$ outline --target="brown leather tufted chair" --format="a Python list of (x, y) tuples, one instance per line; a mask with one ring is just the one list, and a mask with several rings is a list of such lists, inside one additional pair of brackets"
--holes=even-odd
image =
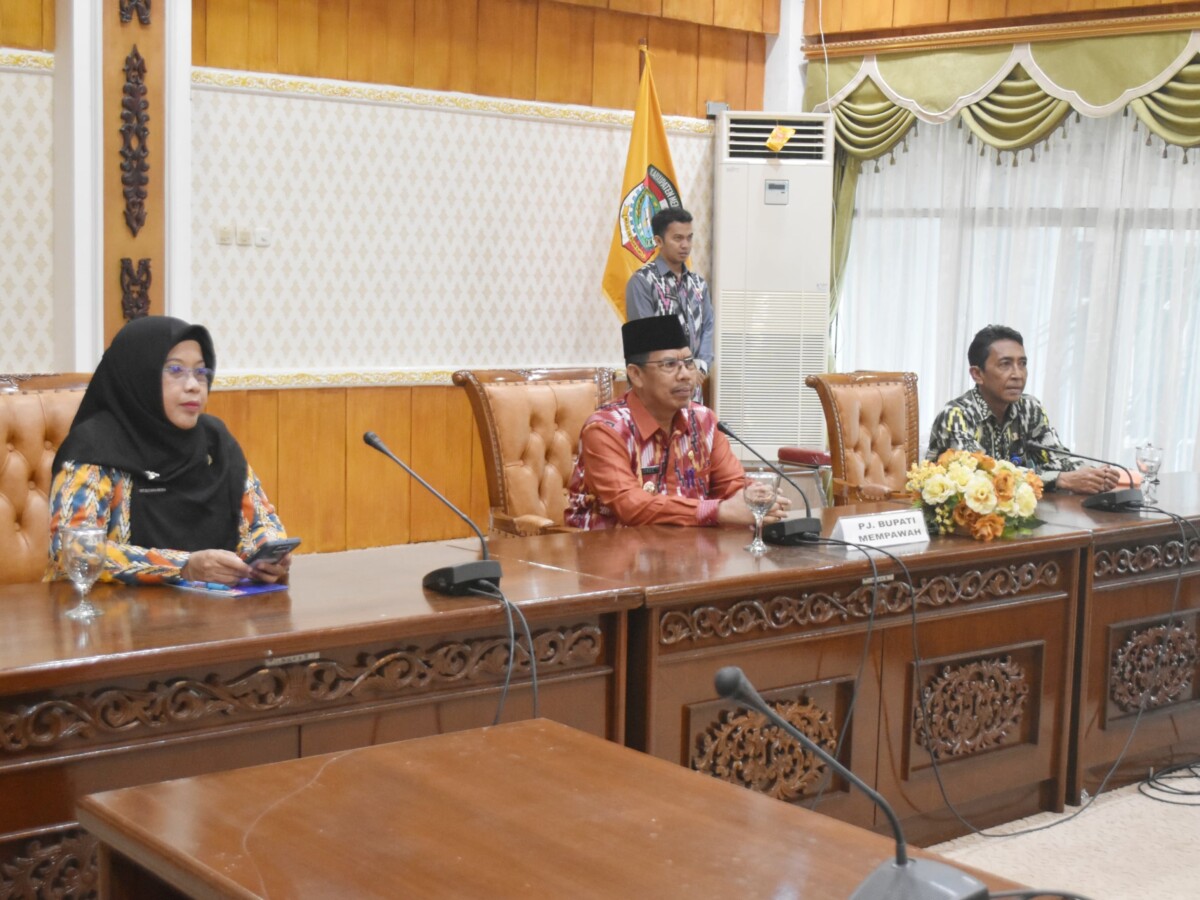
[(39, 581), (47, 565), (49, 538), (49, 495), (52, 462), (57, 449), (66, 436), (83, 396), (83, 390), (0, 391), (0, 584)]
[(914, 373), (858, 371), (853, 373), (808, 375), (806, 384), (816, 390), (823, 406), (829, 439), (833, 479), (833, 502), (838, 505), (867, 500), (908, 498), (904, 489), (908, 469), (917, 459), (919, 448), (917, 377)]
[(488, 482), (492, 532), (523, 536), (573, 530), (563, 525), (568, 483), (575, 463), (580, 432), (587, 417), (599, 406), (613, 399), (613, 372), (604, 368), (493, 370), (465, 370), (454, 373), (453, 381), (467, 390), (482, 441)]

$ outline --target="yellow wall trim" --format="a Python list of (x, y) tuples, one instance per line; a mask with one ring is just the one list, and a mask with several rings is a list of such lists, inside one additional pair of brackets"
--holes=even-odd
[(327, 372), (290, 372), (217, 374), (213, 387), (214, 391), (273, 389), (422, 386), (435, 385), (451, 385), (453, 370), (441, 370), (331, 371)]
[(28, 69), (52, 72), (54, 67), (54, 54), (50, 53), (0, 48), (0, 68), (15, 69)]
[[(426, 108), (438, 108), (452, 111), (489, 114), (535, 119), (631, 127), (633, 118), (632, 111), (603, 110), (579, 106), (491, 98), (478, 95), (394, 87), (326, 79), (259, 74), (207, 68), (194, 68), (192, 78), (193, 85), (203, 88), (259, 92)], [(712, 121), (678, 116), (663, 116), (667, 132), (690, 134), (712, 134), (716, 130)]]

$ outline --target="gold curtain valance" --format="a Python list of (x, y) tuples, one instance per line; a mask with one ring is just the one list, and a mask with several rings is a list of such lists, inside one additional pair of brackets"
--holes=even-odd
[(891, 151), (916, 121), (945, 122), (958, 115), (981, 141), (1000, 150), (1019, 150), (1047, 137), (1071, 110), (1096, 118), (1131, 108), (1152, 132), (1167, 142), (1185, 147), (1200, 146), (1200, 32), (1169, 32), (906, 54), (810, 63), (804, 109), (834, 112), (838, 145), (850, 158), (873, 159)]

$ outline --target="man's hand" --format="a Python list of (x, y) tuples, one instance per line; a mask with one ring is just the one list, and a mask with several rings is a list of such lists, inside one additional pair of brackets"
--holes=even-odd
[(1116, 487), (1120, 473), (1116, 468), (1105, 466), (1103, 467), (1084, 467), (1074, 471), (1060, 473), (1057, 479), (1057, 485), (1062, 489), (1083, 494), (1093, 494), (1110, 490)]
[[(717, 520), (720, 525), (735, 525), (754, 524), (754, 516), (745, 501), (743, 494), (740, 490), (737, 494), (722, 501), (719, 506)], [(778, 522), (790, 508), (790, 500), (780, 494), (772, 508), (764, 517), (764, 523)]]

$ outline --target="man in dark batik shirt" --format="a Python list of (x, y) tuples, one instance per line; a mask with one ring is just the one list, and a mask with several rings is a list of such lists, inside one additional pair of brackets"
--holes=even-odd
[(971, 378), (976, 382), (974, 388), (946, 405), (933, 423), (927, 458), (934, 461), (946, 450), (951, 448), (982, 453), (1036, 470), (1049, 490), (1059, 489), (1091, 494), (1112, 489), (1117, 484), (1118, 470), (1108, 467), (1081, 467), (1065, 453), (1059, 454), (1028, 447), (1026, 442), (1061, 448), (1061, 443), (1039, 401), (1023, 392), (1027, 377), (1027, 358), (1020, 333), (1004, 326), (988, 326), (975, 335), (968, 352)]

